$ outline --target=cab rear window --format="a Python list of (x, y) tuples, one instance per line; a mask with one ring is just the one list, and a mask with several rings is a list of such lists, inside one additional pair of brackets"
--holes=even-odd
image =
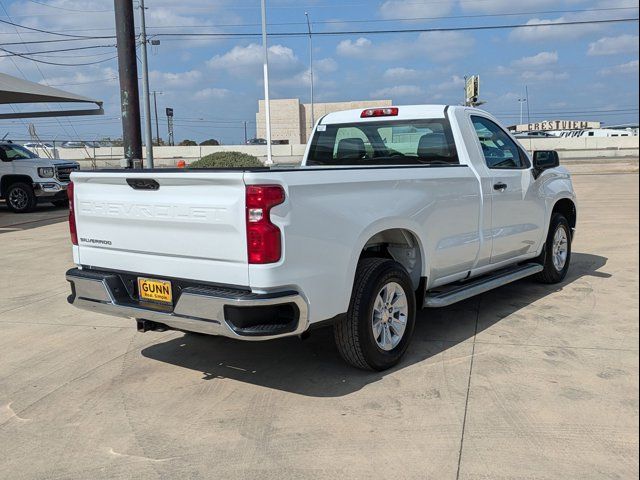
[(338, 166), (367, 165), (458, 165), (459, 161), (449, 122), (445, 118), (424, 120), (365, 122), (346, 124), (320, 125), (314, 135), (306, 165), (329, 165)]

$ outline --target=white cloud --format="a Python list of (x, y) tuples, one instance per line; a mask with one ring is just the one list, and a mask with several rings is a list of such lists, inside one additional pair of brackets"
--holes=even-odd
[(418, 86), (412, 85), (397, 85), (392, 87), (384, 88), (377, 90), (371, 93), (371, 98), (389, 98), (392, 100), (396, 101), (397, 98), (402, 98), (422, 96), (424, 94), (424, 90)]
[(536, 24), (541, 26), (536, 26), (514, 29), (508, 37), (513, 40), (527, 42), (551, 42), (561, 40), (574, 40), (585, 35), (602, 30), (604, 26), (595, 24), (585, 24), (554, 26), (552, 25), (566, 22), (585, 21), (597, 19), (591, 12), (586, 14), (577, 14), (562, 16), (555, 19), (547, 19), (533, 18), (526, 22), (527, 25)]
[(197, 83), (202, 79), (203, 75), (199, 70), (192, 70), (184, 72), (169, 72), (151, 71), (149, 74), (151, 81), (165, 87), (170, 87), (191, 86)]
[(221, 99), (226, 97), (231, 94), (230, 90), (222, 88), (206, 88), (201, 90), (200, 90), (195, 93), (195, 98), (200, 100), (217, 99)]
[(386, 0), (380, 7), (379, 11), (381, 16), (386, 19), (411, 18), (423, 18), (428, 17), (441, 16), (451, 12), (455, 4), (455, 0), (441, 0), (434, 2), (416, 2), (416, 0)]
[[(488, 13), (499, 13), (512, 11), (515, 7), (513, 0), (461, 0), (460, 3), (462, 8), (466, 11), (470, 11)], [(557, 5), (558, 1), (556, 0), (519, 0), (517, 3), (517, 11), (528, 11), (531, 9), (538, 9), (550, 6)]]
[(383, 77), (385, 80), (396, 81), (404, 81), (417, 78), (419, 76), (419, 72), (417, 70), (408, 68), (400, 67), (390, 68), (384, 72)]
[(368, 54), (366, 53), (372, 49), (373, 43), (368, 39), (364, 37), (360, 37), (355, 41), (349, 40), (344, 40), (339, 43), (337, 47), (337, 53), (340, 55), (350, 57), (359, 57)]
[(549, 70), (543, 71), (524, 71), (520, 76), (523, 81), (531, 83), (550, 83), (548, 82), (567, 80), (569, 77), (568, 73), (564, 72), (556, 72)]
[(539, 68), (558, 63), (558, 55), (557, 51), (551, 52), (544, 51), (535, 55), (527, 57), (522, 58), (511, 63), (515, 68)]
[(634, 35), (626, 34), (615, 37), (603, 37), (596, 41), (589, 44), (588, 55), (593, 56), (598, 56), (622, 54), (634, 53), (638, 53), (639, 49), (639, 35)]
[(463, 57), (469, 54), (475, 43), (474, 38), (460, 32), (424, 32), (419, 35), (417, 48), (423, 51), (431, 59), (435, 61), (444, 62)]
[[(215, 69), (221, 69), (238, 76), (259, 72), (263, 62), (264, 55), (262, 46), (254, 43), (244, 46), (236, 46), (226, 53), (221, 55), (217, 55), (206, 62), (208, 67)], [(272, 69), (277, 72), (290, 71), (299, 69), (300, 63), (292, 49), (281, 45), (273, 45), (269, 47), (269, 64)]]
[(367, 38), (361, 37), (355, 41), (347, 40), (340, 42), (337, 48), (337, 54), (346, 57), (387, 61), (391, 58), (398, 60), (423, 56), (435, 62), (446, 62), (456, 58), (460, 58), (469, 54), (475, 43), (473, 38), (461, 32), (424, 32), (412, 41), (403, 40), (384, 42), (375, 44)]
[(634, 60), (629, 62), (611, 67), (605, 68), (599, 71), (599, 75), (616, 75), (633, 74), (637, 74), (639, 70), (639, 60)]
[(314, 70), (321, 72), (328, 73), (335, 72), (338, 68), (338, 63), (332, 58), (324, 58), (314, 62)]
[(457, 75), (453, 75), (450, 80), (440, 85), (440, 90), (445, 90), (458, 89), (464, 86), (465, 82), (464, 78), (461, 77)]

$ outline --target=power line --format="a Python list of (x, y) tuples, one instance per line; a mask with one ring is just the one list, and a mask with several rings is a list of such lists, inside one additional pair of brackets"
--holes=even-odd
[(99, 48), (114, 48), (116, 45), (96, 45), (94, 46), (89, 46), (69, 48), (63, 49), (47, 50), (32, 52), (13, 52), (4, 48), (0, 47), (3, 51), (8, 52), (8, 54), (0, 55), (0, 58), (6, 57), (16, 56), (26, 58), (24, 57), (35, 55), (39, 55), (53, 53), (84, 50)]
[[(607, 8), (601, 8), (587, 9), (534, 11), (467, 15), (422, 17), (408, 18), (384, 19), (344, 20), (317, 20), (313, 22), (315, 25), (324, 24), (382, 23), (399, 22), (411, 22), (433, 20), (447, 20), (481, 18), (487, 18), (510, 17), (530, 15), (562, 14), (571, 13), (586, 13), (608, 11), (638, 10), (638, 7), (611, 7)], [(169, 25), (149, 26), (148, 29), (188, 28), (192, 29), (234, 27), (251, 27), (260, 26), (260, 23), (231, 23), (229, 24), (185, 25)], [(269, 27), (280, 26), (306, 25), (306, 22), (274, 22), (268, 24)], [(114, 31), (113, 28), (89, 28), (85, 29), (68, 29), (67, 32), (106, 31)], [(0, 35), (10, 35), (10, 32), (0, 32)], [(86, 37), (89, 38), (98, 38), (96, 37)]]
[(62, 10), (70, 12), (89, 13), (102, 13), (113, 12), (113, 10), (86, 10), (74, 9), (63, 7), (52, 5), (47, 3), (41, 2), (34, 0), (27, 0), (30, 2), (35, 4), (44, 6), (55, 9)]
[[(313, 32), (314, 36), (365, 35), (401, 33), (416, 33), (487, 30), (545, 27), (616, 23), (637, 22), (639, 17), (628, 18), (605, 19), (599, 20), (580, 20), (548, 23), (542, 22), (530, 23), (452, 27), (397, 29), (335, 31)], [(0, 22), (41, 33), (66, 37), (62, 39), (52, 39), (6, 43), (2, 44), (6, 45), (49, 43), (98, 39), (114, 39), (114, 35), (97, 36), (75, 35), (29, 27), (0, 19)], [(166, 33), (154, 33), (153, 37), (207, 37), (230, 38), (249, 38), (261, 36), (261, 33), (247, 32), (242, 33), (226, 32), (202, 32), (198, 33), (192, 32), (170, 32)], [(275, 32), (269, 35), (273, 37), (293, 37), (308, 36), (308, 32)], [(169, 28), (212, 28), (216, 26), (172, 26), (150, 27), (150, 29)], [(422, 19), (466, 18), (471, 16), (460, 16), (458, 17), (423, 17)], [(357, 23), (371, 22), (375, 20), (366, 20), (362, 21), (348, 21), (335, 23)], [(516, 14), (503, 14), (501, 15), (486, 15), (489, 16), (511, 16)], [(588, 11), (610, 10), (614, 9), (594, 9)], [(413, 19), (399, 19), (399, 21), (407, 21)], [(241, 24), (231, 25), (227, 26), (246, 26)]]
[(2, 56), (14, 57), (16, 56), (37, 63), (56, 66), (84, 66), (93, 65), (110, 61), (118, 57), (114, 56), (104, 59), (92, 62), (78, 63), (61, 63), (53, 62), (42, 60), (32, 58), (28, 56), (30, 54), (23, 54), (11, 51), (0, 47), (0, 50), (12, 55), (4, 55)]
[[(557, 10), (516, 12), (493, 14), (477, 14), (449, 16), (418, 17), (412, 18), (378, 19), (352, 20), (323, 20), (313, 22), (314, 25), (324, 24), (329, 25), (333, 24), (374, 23), (407, 22), (411, 22), (437, 20), (449, 20), (462, 19), (485, 18), (513, 17), (518, 16), (575, 13), (586, 13), (607, 11), (638, 10), (638, 7), (613, 7), (609, 8), (602, 8), (571, 10)], [(148, 29), (187, 28), (211, 28), (234, 27), (253, 27), (262, 25), (258, 23), (246, 24), (237, 24), (186, 25), (173, 25), (149, 26)], [(306, 25), (306, 22), (274, 22), (267, 25), (271, 27), (280, 26)]]
[[(363, 35), (407, 33), (428, 33), (437, 32), (470, 31), (513, 29), (543, 27), (573, 26), (582, 25), (620, 23), (638, 22), (640, 18), (635, 17), (633, 18), (625, 18), (598, 20), (571, 21), (548, 23), (507, 24), (497, 25), (486, 25), (462, 27), (418, 28), (407, 29), (369, 30), (335, 31), (314, 32), (313, 35), (318, 36), (340, 36)], [(162, 33), (154, 34), (153, 37), (207, 37), (230, 38), (247, 38), (261, 36), (259, 33), (228, 33), (221, 32), (217, 33)], [(304, 37), (308, 36), (308, 32), (279, 32), (268, 35), (272, 37)]]
[(35, 32), (66, 37), (82, 39), (91, 38), (91, 39), (100, 38), (114, 38), (113, 36), (109, 37), (102, 37), (90, 36), (78, 35), (66, 34), (64, 33), (30, 27), (23, 25), (10, 21), (0, 19), (0, 23), (7, 24), (13, 26), (17, 28), (21, 28)]

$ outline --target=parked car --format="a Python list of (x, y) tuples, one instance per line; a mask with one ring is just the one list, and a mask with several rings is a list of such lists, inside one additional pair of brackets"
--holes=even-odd
[(316, 326), (332, 324), (338, 349), (346, 362), (363, 369), (383, 370), (399, 362), (411, 339), (418, 309), (443, 307), (531, 275), (546, 283), (561, 283), (569, 269), (577, 212), (571, 178), (554, 151), (539, 151), (530, 156), (493, 116), (481, 110), (455, 106), (415, 106), (344, 111), (326, 115), (314, 129), (301, 168), (177, 171), (172, 170), (79, 172), (72, 175), (70, 228), (76, 267), (65, 274), (72, 286), (70, 303), (83, 309), (136, 319), (139, 331), (172, 329), (256, 341), (304, 334)]
[(85, 148), (86, 146), (84, 142), (76, 141), (67, 141), (62, 144), (62, 148)]
[(531, 131), (529, 132), (523, 132), (515, 133), (515, 138), (521, 139), (536, 138), (546, 138), (553, 137), (555, 136), (547, 132), (539, 131)]
[(49, 143), (33, 142), (28, 142), (30, 143), (25, 143), (23, 146), (28, 149), (32, 150), (36, 149), (40, 149), (53, 150), (54, 146), (53, 145)]
[(68, 200), (66, 192), (71, 172), (79, 170), (80, 166), (77, 162), (44, 158), (40, 157), (23, 146), (10, 142), (0, 142), (0, 198), (5, 200), (8, 208), (12, 211), (18, 213), (26, 213), (32, 211), (39, 202), (50, 202), (57, 206), (64, 206), (68, 204)]
[(267, 140), (262, 138), (255, 138), (253, 139), (247, 140), (246, 144), (249, 145), (267, 145)]

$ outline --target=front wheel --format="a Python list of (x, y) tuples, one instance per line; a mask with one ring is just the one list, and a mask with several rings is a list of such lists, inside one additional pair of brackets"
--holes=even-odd
[(561, 214), (557, 213), (552, 216), (544, 250), (539, 259), (539, 261), (544, 267), (543, 271), (536, 275), (536, 279), (542, 283), (551, 284), (560, 283), (566, 276), (570, 265), (571, 255), (571, 229), (567, 219)]
[(7, 191), (6, 198), (7, 207), (12, 211), (16, 213), (28, 213), (35, 209), (37, 201), (33, 188), (29, 185), (25, 183), (15, 183), (10, 185)]
[(404, 268), (395, 261), (379, 258), (368, 258), (360, 261), (356, 274), (349, 310), (345, 316), (336, 322), (334, 329), (334, 335), (337, 347), (344, 360), (357, 368), (381, 371), (389, 368), (397, 364), (406, 351), (414, 330), (416, 310), (416, 303), (411, 281)]

